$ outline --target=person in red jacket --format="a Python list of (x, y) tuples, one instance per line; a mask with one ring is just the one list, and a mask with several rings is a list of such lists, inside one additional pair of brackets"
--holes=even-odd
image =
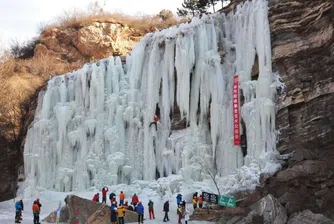
[(105, 186), (102, 190), (102, 203), (105, 203), (106, 205), (106, 196), (109, 189), (106, 187)]
[(99, 193), (98, 193), (96, 194), (95, 194), (92, 200), (92, 201), (97, 202), (99, 202)]
[(155, 124), (156, 130), (157, 132), (157, 128), (158, 116), (156, 115), (154, 115), (154, 120), (149, 126), (150, 128), (152, 124)]
[(136, 192), (132, 197), (132, 202), (133, 206), (136, 206), (139, 200), (137, 194), (136, 196)]

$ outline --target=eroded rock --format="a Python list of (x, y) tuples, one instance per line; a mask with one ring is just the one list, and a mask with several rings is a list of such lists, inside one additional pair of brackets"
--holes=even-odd
[(287, 215), (285, 210), (283, 206), (279, 203), (277, 199), (273, 196), (269, 194), (251, 206), (249, 207), (253, 210), (247, 216), (247, 217), (242, 220), (242, 223), (245, 223), (249, 224), (254, 223), (275, 224), (285, 224), (287, 220)]
[(334, 224), (334, 221), (328, 218), (323, 215), (319, 214), (315, 214), (313, 213), (309, 210), (305, 210), (305, 211), (295, 214), (289, 219), (288, 224)]

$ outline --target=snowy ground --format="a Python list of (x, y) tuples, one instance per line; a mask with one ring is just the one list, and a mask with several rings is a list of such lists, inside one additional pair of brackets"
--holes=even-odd
[[(207, 192), (218, 193), (212, 180), (208, 179), (201, 181), (186, 180), (180, 175), (171, 175), (151, 182), (147, 181), (135, 181), (130, 185), (123, 184), (108, 186), (109, 190), (108, 195), (112, 192), (119, 196), (120, 190), (124, 192), (128, 201), (135, 192), (139, 197), (145, 208), (145, 215), (148, 219), (147, 205), (149, 200), (153, 200), (156, 216), (156, 220), (146, 220), (145, 223), (163, 223), (163, 204), (168, 199), (170, 203), (170, 223), (177, 223), (176, 206), (176, 196), (179, 192), (183, 195), (183, 199), (187, 202), (187, 209), (192, 213), (193, 211), (191, 203), (192, 196), (194, 192), (202, 193), (203, 191)], [(34, 193), (37, 193), (34, 198), (26, 198), (19, 196), (16, 200), (23, 199), (25, 207), (23, 214), (23, 219), (22, 223), (32, 223), (33, 218), (31, 210), (32, 202), (39, 197), (42, 204), (40, 220), (42, 220), (52, 212), (56, 210), (60, 200), (64, 205), (64, 199), (66, 195), (71, 194), (91, 200), (94, 194), (101, 191), (98, 189), (92, 188), (82, 192), (58, 192), (40, 189)], [(236, 191), (250, 190), (255, 188), (258, 183), (260, 172), (260, 167), (256, 164), (252, 163), (249, 167), (244, 166), (238, 170), (233, 174), (223, 178), (217, 178), (217, 182), (220, 188), (221, 193), (227, 195)], [(0, 203), (0, 224), (14, 223), (15, 212), (14, 205), (14, 200), (3, 202)], [(267, 172), (275, 170), (279, 168), (276, 163), (266, 164)], [(24, 184), (19, 188), (18, 195), (25, 195), (25, 189)], [(189, 222), (192, 223), (210, 223), (208, 222)]]
[[(150, 189), (146, 188), (141, 191), (139, 198), (145, 206), (145, 218), (148, 218), (148, 214), (147, 205), (149, 199), (154, 200), (155, 205), (156, 220), (145, 220), (144, 224), (145, 223), (150, 224), (155, 224), (162, 223), (163, 218), (164, 214), (162, 210), (164, 201), (157, 193)], [(59, 201), (60, 199), (64, 204), (63, 200), (67, 194), (67, 193), (54, 192), (50, 191), (41, 192), (40, 199), (42, 205), (40, 218), (42, 220), (53, 211), (57, 209)], [(3, 202), (0, 203), (0, 224), (14, 223), (15, 212), (14, 205), (14, 199), (9, 201)], [(23, 219), (21, 223), (25, 224), (32, 223), (33, 217), (31, 210), (31, 206), (35, 198), (30, 198), (28, 199), (24, 199), (24, 204)], [(171, 224), (177, 223), (176, 206), (176, 200), (174, 196), (170, 200), (170, 211), (169, 216)], [(93, 190), (88, 192), (71, 192), (71, 194), (74, 194), (84, 198), (91, 199), (96, 191)], [(186, 208), (192, 213), (193, 211), (191, 204), (189, 203)], [(190, 223), (199, 224), (204, 224), (210, 222), (196, 222), (194, 221)], [(110, 188), (113, 189), (117, 188), (122, 186), (115, 186)], [(131, 185), (127, 187), (131, 189)], [(129, 196), (126, 199), (130, 200)], [(126, 189), (126, 191), (130, 190)]]

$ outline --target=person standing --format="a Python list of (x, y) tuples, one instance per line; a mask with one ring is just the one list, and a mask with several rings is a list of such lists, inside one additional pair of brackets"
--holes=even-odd
[(120, 193), (119, 199), (120, 197), (120, 203), (123, 207), (124, 203), (125, 195), (122, 190)]
[(198, 202), (199, 208), (202, 208), (203, 206), (203, 197), (201, 194), (198, 198)]
[(36, 202), (35, 200), (32, 207), (33, 215), (34, 218), (33, 219), (34, 224), (41, 224), (39, 223), (39, 219), (40, 209), (39, 203), (36, 199)]
[(111, 192), (109, 196), (109, 198), (112, 205), (113, 201), (116, 201), (115, 197), (116, 197), (115, 193)]
[(177, 207), (182, 201), (182, 195), (180, 194), (178, 194), (176, 198), (177, 200)]
[(20, 218), (21, 216), (22, 206), (20, 202), (21, 201), (17, 201), (15, 204), (15, 211), (16, 209), (15, 218), (15, 223), (21, 223), (20, 220), (21, 220)]
[(153, 219), (155, 219), (154, 210), (154, 204), (152, 200), (149, 200), (148, 207), (149, 213), (149, 217), (151, 220), (153, 216)]
[(124, 208), (120, 203), (118, 207), (117, 207), (118, 223), (119, 224), (124, 224), (124, 220), (125, 210)]
[(105, 203), (106, 205), (106, 196), (109, 189), (106, 187), (105, 186), (102, 190), (102, 203)]
[(169, 220), (168, 214), (169, 210), (169, 201), (168, 200), (164, 203), (163, 210), (165, 213), (165, 215), (163, 221), (164, 222), (170, 221)]
[(22, 198), (20, 201), (19, 201), (22, 208), (20, 211), (19, 220), (22, 220), (22, 211), (24, 210), (24, 206)]
[(197, 208), (197, 199), (195, 195), (192, 200), (192, 202), (194, 210)]
[(184, 213), (183, 211), (184, 214), (185, 224), (188, 224), (188, 222), (190, 218), (189, 212), (190, 214), (189, 209), (188, 211), (186, 207), (184, 207)]
[(136, 194), (135, 192), (134, 195), (132, 197), (132, 203), (135, 207), (136, 206), (139, 200), (137, 195)]
[(111, 206), (110, 205), (111, 215), (111, 224), (117, 224), (117, 206), (116, 202), (113, 202)]
[(181, 219), (182, 221), (182, 215), (183, 211), (182, 213), (182, 208), (181, 204), (179, 204), (177, 210), (178, 220), (178, 224), (182, 224)]
[(144, 207), (141, 202), (140, 200), (136, 206), (136, 211), (138, 215), (138, 224), (143, 223)]

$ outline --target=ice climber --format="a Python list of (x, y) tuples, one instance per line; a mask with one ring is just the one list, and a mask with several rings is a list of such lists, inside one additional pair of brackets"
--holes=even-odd
[(136, 206), (139, 200), (137, 194), (136, 196), (136, 192), (132, 197), (132, 203), (135, 207)]
[(118, 224), (124, 224), (125, 208), (120, 204), (117, 208)]
[(106, 205), (106, 196), (109, 189), (106, 187), (105, 186), (102, 190), (102, 203), (105, 203)]
[(33, 220), (34, 224), (40, 224), (39, 219), (40, 210), (41, 204), (40, 206), (39, 200), (37, 201), (38, 200), (34, 201), (32, 208), (33, 214), (33, 218), (34, 216)]
[(177, 200), (177, 205), (179, 205), (181, 203), (182, 199), (182, 195), (180, 194), (178, 194), (176, 198)]
[(169, 220), (168, 214), (169, 210), (169, 201), (168, 200), (164, 203), (163, 210), (165, 213), (165, 215), (163, 221), (164, 222), (170, 221)]
[(99, 202), (99, 193), (96, 193), (93, 198), (92, 200), (95, 202)]
[(157, 128), (158, 116), (156, 115), (154, 115), (154, 120), (149, 126), (150, 128), (152, 124), (155, 124), (156, 130), (157, 132)]
[(20, 201), (17, 201), (15, 204), (15, 211), (16, 209), (15, 218), (15, 223), (21, 223), (20, 220), (22, 220), (21, 217), (21, 213), (22, 209), (23, 209), (21, 204)]
[(113, 202), (111, 206), (110, 205), (111, 217), (111, 224), (117, 224), (117, 206), (116, 202)]
[(149, 218), (152, 219), (152, 218), (155, 219), (154, 210), (154, 204), (152, 200), (149, 200), (148, 206), (149, 214)]
[(142, 201), (139, 201), (135, 208), (138, 215), (138, 224), (143, 223), (144, 207), (141, 202)]
[(125, 195), (122, 190), (120, 193), (119, 199), (120, 197), (120, 204), (123, 205), (124, 203)]

